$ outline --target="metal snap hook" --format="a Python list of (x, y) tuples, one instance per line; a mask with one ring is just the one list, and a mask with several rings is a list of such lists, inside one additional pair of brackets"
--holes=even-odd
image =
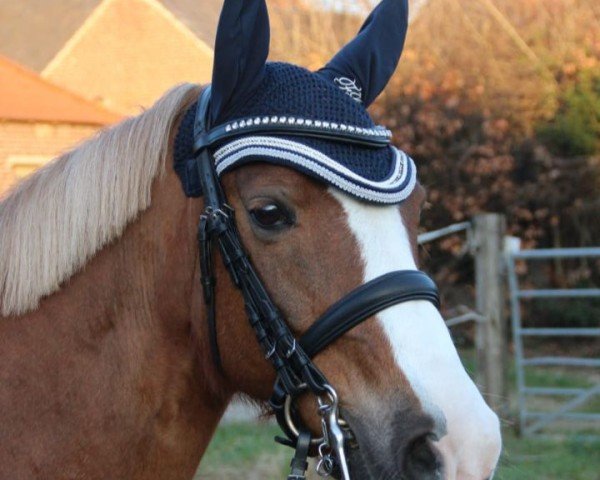
[[(319, 405), (319, 412), (322, 417), (322, 423), (324, 435), (328, 449), (330, 450), (329, 457), (333, 456), (340, 470), (341, 480), (350, 480), (349, 472), (344, 445), (344, 435), (339, 422), (338, 404), (339, 404), (337, 393), (330, 385), (324, 385), (327, 395), (332, 403), (327, 403), (321, 396), (317, 397)], [(327, 456), (321, 458), (325, 461)]]
[[(334, 408), (337, 410), (339, 402), (337, 393), (333, 387), (326, 383), (323, 387), (327, 392), (323, 395), (317, 396), (317, 400), (319, 407), (319, 411), (321, 412), (329, 408)], [(330, 403), (327, 403), (323, 398), (325, 394), (329, 397)]]

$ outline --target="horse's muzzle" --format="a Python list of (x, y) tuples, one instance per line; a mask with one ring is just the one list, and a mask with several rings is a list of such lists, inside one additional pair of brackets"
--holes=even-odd
[(444, 468), (442, 456), (434, 443), (437, 438), (434, 432), (434, 421), (426, 414), (414, 412), (409, 416), (406, 411), (393, 414), (394, 420), (384, 429), (376, 428), (376, 422), (368, 422), (356, 419), (352, 414), (344, 413), (348, 418), (349, 423), (357, 437), (358, 448), (349, 449), (348, 454), (351, 477), (363, 480), (373, 480), (383, 478), (391, 480), (442, 480), (444, 476)]

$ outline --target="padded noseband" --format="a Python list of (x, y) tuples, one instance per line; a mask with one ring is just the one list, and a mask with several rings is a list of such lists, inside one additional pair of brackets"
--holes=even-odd
[(429, 276), (420, 271), (415, 270), (391, 271), (356, 288), (329, 308), (304, 334), (300, 340), (300, 345), (308, 355), (312, 357), (350, 330), (370, 317), (391, 306), (408, 301), (421, 300), (429, 301), (439, 308), (439, 299), (436, 285)]

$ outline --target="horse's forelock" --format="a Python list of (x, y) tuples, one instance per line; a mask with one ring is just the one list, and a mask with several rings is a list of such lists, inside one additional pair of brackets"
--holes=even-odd
[(151, 204), (151, 187), (155, 178), (164, 172), (172, 129), (184, 107), (198, 95), (198, 86), (184, 84), (169, 91), (152, 107), (137, 117), (130, 118), (104, 131), (67, 153), (60, 156), (15, 186), (0, 203), (0, 315), (5, 316), (22, 314), (35, 308), (42, 297), (58, 290), (61, 284), (76, 272), (98, 251), (105, 245), (121, 235), (125, 227)]

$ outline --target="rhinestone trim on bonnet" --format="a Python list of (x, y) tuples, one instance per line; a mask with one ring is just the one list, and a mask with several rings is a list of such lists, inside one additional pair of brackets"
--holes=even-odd
[(378, 136), (391, 139), (392, 133), (390, 130), (382, 126), (376, 126), (372, 128), (367, 128), (351, 125), (341, 124), (334, 122), (284, 116), (266, 116), (262, 117), (248, 118), (230, 122), (225, 125), (225, 131), (228, 132), (239, 130), (253, 126), (262, 125), (287, 125), (312, 126), (326, 130), (346, 132), (368, 136)]

